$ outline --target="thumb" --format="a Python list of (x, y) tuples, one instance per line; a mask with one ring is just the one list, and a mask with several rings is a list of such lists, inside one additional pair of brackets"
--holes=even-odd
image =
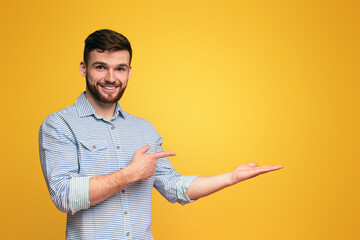
[(140, 151), (138, 152), (144, 153), (149, 150), (150, 146), (149, 144), (146, 145), (141, 148), (137, 150)]
[(258, 167), (258, 164), (254, 162), (250, 163), (249, 162), (248, 166), (253, 167)]

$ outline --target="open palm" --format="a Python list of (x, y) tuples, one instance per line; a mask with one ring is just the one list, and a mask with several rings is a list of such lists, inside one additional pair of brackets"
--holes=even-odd
[(234, 169), (232, 173), (232, 177), (233, 183), (234, 184), (259, 175), (265, 173), (272, 171), (274, 171), (282, 168), (282, 165), (267, 165), (259, 167), (257, 163), (249, 163), (251, 164), (246, 164), (240, 165)]

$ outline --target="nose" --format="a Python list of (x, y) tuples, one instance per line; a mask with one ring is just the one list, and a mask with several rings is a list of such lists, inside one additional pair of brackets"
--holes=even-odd
[(105, 81), (109, 82), (113, 82), (115, 81), (114, 78), (114, 73), (113, 69), (109, 69), (107, 72), (105, 79)]

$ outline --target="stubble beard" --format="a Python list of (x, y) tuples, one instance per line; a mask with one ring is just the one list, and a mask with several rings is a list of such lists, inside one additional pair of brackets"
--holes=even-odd
[[(87, 73), (86, 75), (86, 86), (92, 96), (100, 102), (105, 103), (114, 103), (118, 102), (121, 98), (126, 88), (127, 87), (123, 88), (123, 85), (120, 81), (118, 88), (120, 88), (119, 92), (113, 97), (108, 95), (106, 95), (100, 92), (99, 88), (101, 87), (99, 83), (98, 83), (95, 85), (93, 85), (89, 83)], [(111, 86), (111, 84), (106, 84), (107, 86)]]

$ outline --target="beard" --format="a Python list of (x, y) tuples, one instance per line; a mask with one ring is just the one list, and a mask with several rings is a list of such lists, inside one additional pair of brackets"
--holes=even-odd
[(87, 73), (86, 76), (86, 86), (89, 91), (94, 97), (96, 99), (100, 102), (105, 103), (114, 103), (118, 102), (121, 98), (126, 88), (127, 87), (123, 87), (123, 85), (120, 81), (118, 85), (114, 84), (105, 84), (108, 86), (116, 86), (120, 89), (116, 95), (115, 96), (104, 94), (101, 92), (100, 92), (99, 88), (101, 87), (99, 82), (94, 85), (93, 85), (89, 83)]

